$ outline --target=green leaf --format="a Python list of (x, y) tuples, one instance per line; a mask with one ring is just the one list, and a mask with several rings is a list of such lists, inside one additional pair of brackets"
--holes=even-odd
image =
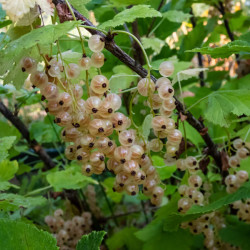
[(250, 53), (250, 42), (239, 40), (235, 40), (237, 41), (230, 42), (227, 44), (220, 47), (212, 48), (210, 47), (198, 48), (190, 50), (185, 51), (188, 52), (199, 52), (203, 54), (207, 54), (214, 58), (226, 58), (233, 54), (236, 54), (242, 52)]
[(108, 238), (106, 242), (109, 249), (111, 250), (115, 250), (120, 249), (123, 247), (124, 247), (129, 250), (140, 250), (142, 249), (142, 245), (140, 241), (135, 237), (134, 233), (138, 231), (138, 229), (134, 227), (125, 227), (125, 228), (115, 234), (109, 238)]
[[(164, 230), (169, 231), (173, 231), (178, 229), (180, 224), (185, 221), (189, 221), (197, 218), (203, 214), (212, 212), (217, 210), (238, 200), (250, 198), (250, 183), (248, 182), (238, 189), (235, 193), (229, 194), (226, 195), (221, 198), (218, 199), (205, 206), (192, 206), (185, 215), (175, 212), (169, 213), (165, 215), (165, 221)], [(176, 208), (177, 210), (177, 205)]]
[(18, 170), (18, 163), (19, 162), (15, 161), (4, 160), (0, 162), (0, 181), (7, 181), (13, 178), (15, 174)]
[(181, 23), (185, 21), (189, 21), (187, 20), (193, 15), (191, 15), (187, 13), (185, 13), (181, 11), (174, 10), (170, 10), (162, 14), (163, 18), (167, 18), (168, 20), (172, 22)]
[(131, 8), (124, 10), (116, 15), (112, 20), (109, 20), (101, 24), (99, 27), (100, 28), (104, 29), (112, 27), (116, 27), (124, 24), (125, 23), (130, 23), (137, 19), (138, 18), (157, 17), (161, 17), (161, 13), (159, 12), (147, 5), (136, 5), (138, 6), (134, 6)]
[(157, 171), (159, 175), (161, 180), (169, 179), (176, 170), (176, 166), (166, 166), (166, 165), (163, 158), (157, 155), (153, 155), (152, 158), (153, 164), (156, 168)]
[(151, 48), (156, 54), (159, 54), (164, 44), (164, 41), (161, 40), (155, 37), (153, 38), (142, 37), (144, 38), (141, 38), (142, 43), (144, 48), (147, 49)]
[(240, 249), (245, 250), (246, 250), (250, 249), (250, 243), (249, 239), (250, 231), (250, 225), (243, 222), (239, 221), (237, 217), (235, 218), (230, 218), (232, 219), (228, 222), (226, 227), (221, 229), (219, 232), (219, 234), (221, 238), (223, 241), (234, 245), (240, 247)]
[(91, 1), (90, 0), (69, 0), (69, 1), (76, 10), (78, 10), (78, 12), (79, 12), (84, 16), (88, 18), (89, 16), (89, 14), (87, 8), (84, 6)]
[(113, 69), (114, 74), (112, 76), (109, 80), (109, 83), (111, 91), (112, 92), (116, 93), (124, 89), (125, 89), (129, 88), (132, 82), (136, 82), (139, 76), (135, 74), (132, 70), (127, 67), (123, 65), (117, 65), (119, 66), (115, 66)]
[(214, 92), (208, 96), (207, 101), (207, 108), (204, 113), (204, 117), (209, 121), (215, 124), (217, 124), (223, 127), (229, 127), (230, 123), (230, 115), (233, 114), (238, 116), (243, 115), (250, 115), (250, 90), (227, 90), (223, 91), (218, 91)]
[(12, 124), (12, 127), (9, 123), (2, 121), (0, 121), (0, 126), (1, 128), (0, 133), (0, 137), (12, 136), (16, 136), (18, 140), (19, 139), (22, 137), (20, 133)]
[(150, 114), (146, 116), (143, 122), (142, 127), (142, 136), (146, 139), (147, 139), (150, 133), (151, 125), (153, 117), (153, 116), (154, 115)]
[(20, 188), (16, 185), (9, 183), (11, 182), (5, 181), (0, 181), (0, 191), (4, 191), (9, 189), (10, 188), (14, 188), (18, 189)]
[[(38, 44), (42, 45), (46, 45), (54, 43), (57, 39), (69, 31), (76, 27), (79, 22), (65, 22), (61, 24), (44, 26), (40, 28), (35, 29), (30, 32), (11, 42), (7, 44), (6, 48), (0, 52), (0, 62), (1, 66), (0, 71), (0, 76), (6, 74), (4, 73), (9, 72), (5, 78), (4, 83), (6, 84), (11, 82), (17, 80), (18, 82), (17, 86), (20, 87), (19, 77), (23, 80), (27, 74), (21, 74), (21, 70), (19, 64), (20, 59), (25, 55), (27, 55), (31, 48)], [(34, 52), (38, 53), (37, 48)]]
[(31, 249), (42, 250), (46, 249), (47, 250), (55, 250), (60, 249), (56, 245), (57, 243), (55, 238), (51, 234), (47, 232), (42, 230), (38, 230), (34, 225), (25, 223), (20, 221), (15, 221), (8, 219), (0, 219), (0, 249), (11, 250), (26, 250)]
[(47, 200), (43, 197), (26, 197), (19, 195), (11, 193), (0, 193), (0, 210), (9, 211), (14, 211), (19, 209), (20, 207), (27, 208), (44, 205), (45, 204)]
[(0, 151), (0, 162), (7, 158), (9, 154), (8, 155), (8, 151), (12, 146), (13, 144), (16, 139), (16, 136), (7, 136), (9, 137), (4, 137), (0, 138), (0, 146), (1, 144)]
[(105, 191), (107, 195), (113, 202), (118, 203), (122, 200), (123, 195), (122, 193), (114, 192), (113, 189), (112, 190), (115, 180), (115, 178), (113, 177), (109, 177), (104, 180), (103, 185), (105, 189)]
[(95, 180), (90, 177), (85, 176), (81, 173), (80, 166), (71, 166), (73, 167), (69, 167), (65, 170), (53, 172), (49, 173), (46, 177), (49, 184), (53, 186), (53, 188), (57, 191), (61, 191), (64, 189), (77, 189), (82, 188), (89, 184), (98, 184)]
[(110, 0), (110, 1), (120, 7), (120, 6), (124, 6), (135, 5), (142, 4), (150, 1), (148, 0)]
[(92, 231), (90, 234), (82, 236), (82, 237), (79, 241), (76, 247), (76, 250), (99, 250), (100, 248), (100, 246), (104, 236), (107, 233), (104, 231)]

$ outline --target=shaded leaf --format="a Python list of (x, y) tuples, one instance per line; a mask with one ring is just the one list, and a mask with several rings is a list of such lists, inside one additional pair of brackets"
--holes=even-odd
[(82, 237), (79, 241), (76, 247), (76, 250), (99, 250), (100, 248), (100, 246), (104, 236), (107, 233), (104, 231), (92, 231), (90, 234), (82, 236)]
[(53, 186), (53, 188), (57, 191), (61, 191), (64, 189), (77, 189), (82, 188), (89, 184), (98, 184), (95, 180), (90, 177), (85, 176), (81, 173), (80, 166), (71, 166), (73, 167), (69, 167), (65, 170), (53, 172), (49, 173), (46, 177), (49, 184)]
[(0, 181), (7, 181), (13, 178), (15, 174), (18, 170), (18, 163), (19, 162), (15, 161), (4, 160), (0, 162)]
[(7, 136), (9, 137), (4, 137), (0, 138), (0, 146), (1, 144), (0, 151), (0, 162), (7, 158), (8, 156), (8, 151), (12, 146), (15, 140), (16, 140), (16, 136)]
[(153, 117), (153, 116), (154, 115), (150, 114), (146, 116), (143, 122), (142, 127), (142, 136), (146, 139), (147, 139), (150, 133), (151, 125)]
[(250, 43), (246, 41), (239, 40), (235, 40), (237, 41), (230, 42), (227, 44), (220, 47), (210, 48), (212, 47), (196, 48), (191, 50), (187, 50), (187, 52), (199, 52), (203, 54), (208, 54), (212, 56), (210, 57), (217, 58), (225, 58), (231, 56), (229, 55), (236, 54), (242, 52), (250, 53)]
[(115, 180), (115, 178), (113, 177), (109, 177), (104, 180), (103, 185), (105, 189), (105, 191), (107, 195), (113, 202), (118, 203), (122, 200), (123, 195), (122, 193), (114, 192), (113, 189), (112, 190)]
[(11, 193), (0, 193), (0, 210), (9, 211), (13, 211), (17, 210), (21, 207), (27, 208), (44, 205), (45, 204), (47, 200), (43, 197), (26, 197), (19, 195)]
[(56, 245), (56, 239), (48, 232), (37, 229), (34, 225), (25, 223), (20, 221), (15, 221), (8, 219), (0, 219), (0, 249), (11, 250), (24, 250), (28, 249), (45, 250), (43, 249), (50, 250), (55, 250), (60, 249)]

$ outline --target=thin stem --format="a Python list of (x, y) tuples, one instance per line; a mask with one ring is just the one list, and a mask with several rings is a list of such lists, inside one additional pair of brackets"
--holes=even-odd
[[(84, 40), (83, 38), (78, 24), (76, 27), (78, 31), (81, 43), (83, 54), (87, 54), (86, 53), (84, 45)], [(74, 20), (75, 21), (77, 21), (73, 10), (72, 7), (68, 1), (69, 0), (65, 0), (66, 3), (71, 13)]]
[(88, 70), (86, 70), (86, 76), (85, 83), (87, 90), (88, 98), (90, 95), (89, 84), (88, 79), (89, 73), (88, 75)]
[(145, 222), (148, 224), (149, 221), (146, 211), (143, 200), (141, 200), (141, 205), (145, 219)]
[(182, 122), (184, 135), (185, 149), (185, 155), (187, 159), (187, 143), (186, 130), (185, 125), (183, 120)]
[(145, 50), (143, 46), (137, 37), (130, 33), (125, 31), (119, 30), (115, 30), (111, 33), (120, 33), (125, 34), (129, 36), (133, 37), (133, 38), (138, 44), (142, 50), (145, 58), (148, 69), (148, 73), (150, 76), (150, 71), (152, 67), (150, 63), (149, 59)]
[(244, 143), (246, 141), (248, 136), (250, 132), (250, 128), (249, 128), (244, 139)]
[(183, 95), (182, 89), (179, 76), (179, 73), (177, 73), (178, 85), (179, 85), (180, 95), (181, 100), (183, 105), (183, 109), (184, 113), (186, 112), (185, 107)]
[(138, 126), (134, 123), (133, 118), (133, 110), (132, 109), (133, 105), (133, 101), (138, 91), (136, 90), (133, 94), (130, 101), (129, 106), (129, 117), (133, 125), (137, 130), (138, 128)]
[(100, 29), (96, 27), (86, 25), (82, 25), (81, 23), (80, 27), (82, 27), (86, 29), (90, 29), (94, 30), (99, 31), (106, 35), (109, 33), (104, 30)]
[(48, 186), (34, 190), (24, 195), (25, 196), (30, 196), (41, 192), (49, 189), (53, 187), (50, 185)]
[(209, 95), (206, 96), (200, 99), (192, 105), (185, 110), (188, 111), (198, 104), (202, 101), (209, 97)]
[(116, 94), (120, 94), (128, 92), (135, 90), (137, 90), (137, 87), (131, 87), (133, 88), (126, 89), (116, 93)]
[(113, 219), (117, 227), (119, 226), (118, 222), (114, 214), (113, 209), (109, 201), (103, 186), (102, 185), (98, 177), (98, 182), (104, 196), (107, 204), (111, 213)]

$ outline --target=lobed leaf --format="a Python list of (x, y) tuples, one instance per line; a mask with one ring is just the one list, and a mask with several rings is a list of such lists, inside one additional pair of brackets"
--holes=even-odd
[(188, 52), (199, 52), (203, 54), (207, 54), (214, 58), (226, 58), (233, 54), (236, 54), (242, 52), (250, 53), (250, 42), (245, 41), (241, 40), (235, 40), (237, 41), (230, 42), (220, 47), (210, 48), (212, 47), (197, 48), (190, 50), (185, 51)]
[(104, 231), (92, 231), (90, 234), (82, 236), (82, 237), (79, 241), (76, 247), (76, 250), (99, 250), (100, 248), (100, 246), (104, 236), (107, 233)]
[(1, 144), (0, 151), (0, 162), (7, 158), (9, 154), (8, 155), (8, 150), (12, 147), (15, 140), (16, 140), (16, 136), (7, 136), (9, 137), (4, 137), (0, 138), (0, 146)]
[(115, 27), (122, 25), (125, 23), (130, 23), (137, 19), (138, 18), (157, 17), (161, 17), (161, 13), (159, 12), (147, 5), (138, 5), (134, 6), (132, 8), (126, 9), (119, 13), (111, 20), (109, 20), (99, 25), (99, 28), (104, 29)]
[(53, 172), (49, 173), (46, 177), (49, 184), (53, 186), (53, 188), (57, 191), (61, 191), (64, 189), (77, 189), (82, 188), (89, 184), (97, 184), (97, 182), (93, 179), (89, 177), (83, 175), (80, 170), (80, 166), (74, 166), (70, 167), (65, 170)]

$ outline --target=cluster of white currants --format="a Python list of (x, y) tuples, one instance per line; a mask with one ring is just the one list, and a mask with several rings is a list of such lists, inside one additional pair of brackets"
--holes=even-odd
[[(64, 128), (61, 134), (64, 141), (70, 143), (66, 148), (65, 153), (66, 157), (70, 160), (75, 160), (81, 164), (83, 174), (89, 176), (93, 174), (101, 174), (105, 169), (105, 157), (109, 158), (107, 164), (107, 168), (116, 174), (116, 180), (114, 186), (114, 190), (118, 192), (126, 191), (130, 195), (136, 195), (139, 191), (139, 185), (144, 184), (144, 193), (150, 197), (153, 204), (160, 205), (164, 192), (158, 185), (160, 181), (157, 172), (148, 156), (145, 154), (146, 146), (138, 136), (135, 130), (129, 129), (131, 122), (129, 118), (120, 112), (115, 112), (121, 107), (121, 99), (119, 95), (111, 93), (106, 93), (109, 89), (109, 81), (105, 76), (101, 75), (94, 76), (91, 81), (89, 94), (90, 96), (85, 102), (82, 98), (83, 90), (80, 85), (71, 83), (71, 79), (79, 77), (80, 70), (88, 70), (91, 65), (97, 68), (102, 66), (104, 62), (101, 51), (104, 47), (103, 37), (96, 35), (89, 38), (88, 46), (94, 52), (91, 59), (85, 56), (80, 60), (78, 65), (71, 63), (66, 66), (56, 57), (49, 62), (46, 72), (41, 72), (36, 70), (37, 66), (36, 62), (30, 58), (24, 58), (21, 62), (21, 66), (23, 70), (31, 74), (30, 80), (34, 86), (39, 87), (43, 96), (43, 100), (47, 100), (47, 106), (46, 111), (55, 116), (55, 123)], [(115, 142), (108, 137), (115, 131), (118, 133), (120, 146), (116, 146)], [(178, 142), (181, 135), (176, 135), (173, 127), (171, 133), (174, 142), (178, 136)], [(64, 71), (65, 78), (61, 75)], [(101, 59), (97, 60), (99, 54)]]
[(225, 178), (226, 190), (228, 193), (232, 193), (239, 189), (241, 185), (242, 185), (249, 180), (249, 176), (247, 171), (243, 170), (239, 170), (241, 171), (237, 171), (235, 174), (231, 174), (229, 175)]
[(180, 171), (184, 171), (188, 170), (189, 174), (191, 174), (189, 178), (188, 179), (188, 185), (181, 185), (178, 190), (179, 194), (183, 197), (178, 202), (178, 211), (183, 213), (187, 212), (192, 205), (195, 204), (199, 205), (203, 205), (204, 201), (204, 195), (198, 190), (202, 185), (202, 178), (198, 175), (197, 174), (198, 169), (199, 171), (199, 167), (198, 162), (195, 157), (191, 156), (190, 156), (185, 159), (178, 159), (176, 162), (177, 169)]
[(239, 220), (241, 220), (249, 224), (250, 222), (250, 199), (246, 199), (245, 201), (240, 200), (233, 203), (232, 205), (233, 209), (239, 210), (237, 212), (237, 218), (238, 216)]
[(90, 210), (92, 213), (96, 218), (100, 218), (102, 215), (101, 211), (98, 205), (97, 206), (96, 194), (95, 187), (92, 185), (88, 185), (85, 191), (85, 194), (87, 202), (89, 206)]
[(228, 161), (229, 165), (231, 168), (235, 168), (240, 167), (240, 162), (242, 159), (246, 159), (250, 154), (246, 146), (245, 148), (245, 143), (239, 138), (240, 139), (235, 139), (233, 142), (233, 146), (236, 150), (236, 154), (230, 157)]
[(72, 219), (64, 221), (63, 216), (63, 210), (59, 209), (55, 210), (53, 217), (49, 215), (45, 217), (45, 223), (49, 226), (50, 230), (54, 235), (54, 236), (57, 240), (57, 245), (63, 250), (71, 250), (75, 249), (76, 246), (82, 235), (87, 234), (92, 231), (91, 230), (92, 221), (91, 217), (91, 213), (87, 212), (83, 212), (81, 216), (74, 216)]
[(182, 133), (177, 129), (175, 129), (175, 121), (170, 118), (173, 112), (176, 107), (176, 102), (174, 98), (174, 89), (171, 84), (171, 81), (167, 77), (171, 76), (174, 70), (174, 67), (172, 63), (168, 61), (163, 61), (159, 67), (159, 71), (162, 77), (157, 80), (155, 85), (150, 77), (144, 78), (139, 81), (138, 86), (138, 92), (143, 96), (148, 96), (147, 104), (154, 110), (159, 110), (159, 115), (155, 116), (152, 121), (152, 127), (155, 135), (159, 139), (154, 139), (149, 143), (149, 147), (151, 151), (157, 152), (161, 151), (163, 147), (163, 144), (160, 139), (167, 138), (165, 159), (174, 158), (179, 148), (179, 145), (182, 139)]
[(214, 250), (221, 249), (226, 249), (233, 250), (237, 249), (237, 247), (227, 244), (229, 243), (222, 242), (218, 236), (218, 231), (222, 228), (226, 227), (226, 225), (223, 217), (218, 213), (213, 212), (211, 213), (202, 215), (202, 216), (192, 221), (182, 223), (181, 226), (184, 229), (189, 229), (192, 234), (203, 234), (205, 238), (204, 241), (204, 246), (208, 249)]
[(183, 197), (178, 202), (178, 211), (182, 213), (186, 213), (190, 208), (193, 204), (199, 205), (203, 205), (204, 201), (204, 197), (203, 193), (199, 191), (199, 189), (202, 185), (202, 178), (198, 175), (191, 175), (188, 179), (188, 185), (181, 185), (178, 189), (179, 194)]

